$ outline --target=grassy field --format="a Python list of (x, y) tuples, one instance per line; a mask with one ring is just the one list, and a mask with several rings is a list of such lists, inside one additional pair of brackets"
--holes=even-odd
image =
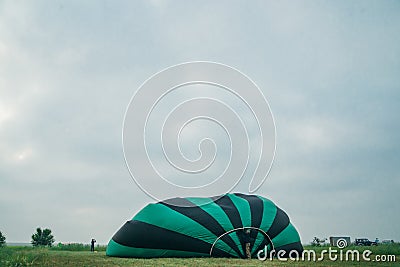
[[(105, 255), (104, 247), (97, 247), (98, 251), (91, 253), (86, 245), (80, 248), (87, 251), (80, 251), (78, 246), (74, 246), (66, 247), (56, 248), (9, 247), (0, 248), (0, 266), (4, 267), (13, 266), (90, 266), (400, 266), (400, 244), (393, 245), (383, 245), (375, 247), (351, 247), (348, 249), (357, 249), (362, 252), (365, 249), (369, 249), (373, 252), (371, 259), (376, 255), (396, 255), (396, 262), (350, 262), (330, 261), (326, 255), (323, 261), (312, 262), (304, 261), (292, 261), (282, 262), (276, 259), (272, 260), (260, 261), (256, 259), (249, 260), (237, 259), (215, 258), (184, 258), (137, 259), (117, 258), (112, 258)], [(324, 249), (328, 247), (320, 247), (315, 249), (318, 254)], [(306, 247), (306, 249), (311, 249), (311, 247)]]

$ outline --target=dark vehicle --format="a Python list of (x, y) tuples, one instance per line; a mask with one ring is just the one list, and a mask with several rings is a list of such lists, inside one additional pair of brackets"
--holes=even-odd
[(361, 238), (359, 239), (355, 239), (355, 245), (360, 246), (372, 246), (377, 245), (377, 242), (371, 241), (366, 238)]

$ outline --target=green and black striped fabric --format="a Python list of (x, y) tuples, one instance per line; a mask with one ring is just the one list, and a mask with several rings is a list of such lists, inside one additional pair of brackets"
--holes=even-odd
[(179, 198), (147, 205), (132, 220), (125, 223), (112, 238), (108, 244), (106, 254), (109, 256), (143, 258), (166, 257), (228, 257), (245, 258), (256, 257), (257, 252), (265, 248), (269, 251), (273, 249), (276, 251), (283, 250), (287, 252), (294, 250), (301, 253), (303, 249), (298, 232), (291, 223), (286, 213), (269, 200), (260, 196), (235, 193), (236, 194), (227, 194), (221, 197), (203, 198)]

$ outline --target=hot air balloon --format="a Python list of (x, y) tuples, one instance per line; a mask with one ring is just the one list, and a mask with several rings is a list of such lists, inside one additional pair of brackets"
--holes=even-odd
[(106, 255), (118, 257), (148, 258), (165, 257), (224, 257), (247, 258), (256, 257), (259, 250), (272, 251), (286, 250), (286, 256), (291, 251), (296, 250), (300, 255), (303, 250), (298, 232), (291, 223), (287, 214), (273, 203), (272, 201), (260, 196), (235, 193), (211, 198), (176, 198), (147, 205), (117, 231), (107, 246)]

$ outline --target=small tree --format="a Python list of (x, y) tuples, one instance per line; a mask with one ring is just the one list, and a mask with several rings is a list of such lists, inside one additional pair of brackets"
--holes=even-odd
[(51, 230), (46, 228), (47, 229), (42, 230), (41, 228), (37, 228), (35, 233), (32, 236), (32, 240), (31, 242), (34, 247), (41, 246), (47, 246), (51, 247), (55, 240), (53, 235), (51, 235)]
[(312, 242), (311, 243), (312, 246), (320, 246), (325, 243), (325, 241), (328, 239), (326, 238), (321, 238), (323, 239), (316, 237), (314, 237)]
[(3, 235), (1, 231), (0, 232), (0, 247), (1, 247), (5, 246), (6, 242), (6, 237)]

